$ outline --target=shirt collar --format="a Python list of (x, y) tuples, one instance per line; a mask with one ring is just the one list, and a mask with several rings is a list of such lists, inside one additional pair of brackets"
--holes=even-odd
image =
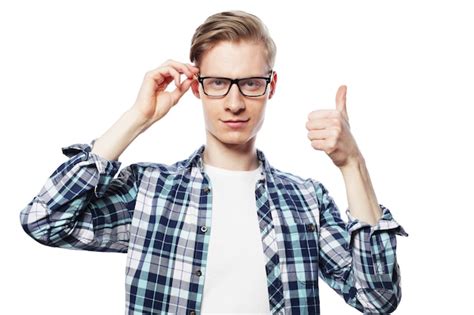
[[(203, 158), (203, 154), (205, 147), (204, 143), (190, 155), (189, 158), (184, 161), (184, 168), (191, 168), (194, 166), (199, 168), (202, 174), (204, 171)], [(263, 152), (257, 148), (256, 150), (258, 159), (261, 163), (262, 167), (262, 171), (261, 175), (260, 180), (266, 180), (266, 174), (271, 174), (272, 168), (269, 162), (266, 158)]]

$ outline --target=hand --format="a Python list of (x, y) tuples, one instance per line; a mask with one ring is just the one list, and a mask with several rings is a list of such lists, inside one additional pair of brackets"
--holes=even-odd
[(350, 131), (349, 120), (346, 107), (346, 97), (347, 87), (343, 85), (339, 87), (336, 96), (336, 110), (320, 110), (312, 111), (308, 116), (308, 121), (305, 126), (308, 130), (308, 136), (314, 149), (324, 151), (332, 160), (334, 164), (340, 168), (348, 165), (362, 156)]
[[(157, 68), (146, 73), (135, 103), (131, 110), (136, 110), (143, 118), (148, 126), (159, 120), (169, 112), (170, 108), (174, 106), (190, 87), (195, 75), (199, 72), (198, 68), (191, 64), (185, 64), (172, 60), (168, 60)], [(165, 91), (169, 83), (174, 80), (176, 87), (172, 92)], [(181, 74), (185, 74), (187, 78), (181, 84), (180, 79)]]

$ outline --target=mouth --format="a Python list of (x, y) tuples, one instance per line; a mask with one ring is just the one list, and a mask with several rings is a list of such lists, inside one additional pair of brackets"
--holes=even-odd
[(235, 128), (241, 128), (245, 126), (249, 120), (249, 119), (245, 120), (226, 120), (222, 122), (228, 126), (228, 127)]
[(245, 119), (247, 120), (224, 120), (223, 122), (227, 123), (228, 122), (234, 123), (239, 122), (246, 122), (250, 119)]

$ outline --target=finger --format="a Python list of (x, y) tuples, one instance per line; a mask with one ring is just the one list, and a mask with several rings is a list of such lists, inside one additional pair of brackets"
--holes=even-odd
[(175, 84), (177, 88), (178, 87), (180, 86), (180, 82), (181, 78), (179, 72), (174, 69), (175, 68), (170, 68), (170, 74), (172, 74), (175, 80)]
[(166, 67), (162, 69), (161, 70), (159, 73), (162, 74), (162, 78), (161, 82), (157, 81), (157, 84), (161, 84), (163, 83), (163, 79), (165, 79), (165, 85), (168, 85), (174, 78), (175, 84), (178, 88), (180, 85), (180, 74), (174, 68), (170, 67)]
[(348, 120), (348, 116), (346, 106), (346, 102), (347, 86), (343, 85), (341, 85), (338, 89), (338, 90), (336, 94), (336, 110), (342, 113), (344, 117), (347, 121)]
[(314, 149), (319, 150), (327, 152), (330, 148), (326, 140), (313, 140), (311, 141), (311, 145)]
[[(183, 64), (179, 67), (175, 65), (173, 61), (167, 61), (159, 67), (148, 72), (147, 74), (151, 77), (153, 77), (155, 81), (158, 85), (163, 83), (164, 79), (167, 73), (172, 75), (176, 82), (176, 86), (179, 86), (181, 78), (181, 73), (183, 73), (189, 78), (193, 77), (193, 73), (188, 67)], [(168, 84), (170, 81), (164, 83)]]
[(310, 130), (308, 133), (308, 139), (313, 140), (325, 140), (331, 138), (335, 136), (335, 131), (333, 130), (324, 129), (322, 130)]
[(161, 83), (157, 84), (156, 92), (157, 91), (164, 91), (167, 87), (169, 84), (171, 82), (176, 79), (172, 76), (166, 76)]
[(200, 71), (199, 67), (195, 66), (196, 65), (189, 64), (189, 67), (196, 73), (198, 73)]
[(198, 67), (193, 64), (188, 63), (186, 64), (191, 70), (191, 72), (192, 70), (194, 74), (195, 72), (195, 74), (199, 72), (201, 70)]
[(171, 98), (177, 102), (186, 92), (190, 88), (191, 84), (194, 80), (192, 79), (186, 79), (181, 85), (181, 86), (176, 88), (175, 90), (171, 92)]
[(155, 69), (147, 72), (145, 76), (145, 79), (151, 79), (158, 84), (161, 84), (167, 77), (171, 76), (175, 79), (179, 79), (179, 74), (176, 70), (169, 66), (162, 66), (160, 67)]
[(174, 68), (177, 72), (185, 74), (188, 78), (192, 78), (196, 72), (197, 71), (188, 65), (190, 64), (186, 64), (175, 61), (170, 59), (163, 64)]
[(139, 97), (141, 95), (153, 95), (157, 89), (157, 84), (159, 88), (160, 83), (164, 81), (164, 79), (165, 79), (161, 73), (157, 72), (158, 71), (156, 68), (155, 70), (149, 71), (145, 74), (139, 93)]
[(313, 111), (308, 114), (308, 119), (311, 120), (317, 119), (320, 118), (330, 118), (339, 117), (337, 116), (341, 114), (336, 110), (332, 109), (320, 109), (322, 110), (317, 110)]
[(306, 123), (306, 127), (308, 130), (319, 129), (325, 129), (339, 124), (339, 120), (336, 118), (317, 118), (319, 119), (314, 119), (310, 120)]

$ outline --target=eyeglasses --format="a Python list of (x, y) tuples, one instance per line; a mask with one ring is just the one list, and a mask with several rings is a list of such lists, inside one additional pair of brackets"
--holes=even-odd
[(247, 78), (233, 79), (222, 77), (202, 77), (199, 75), (196, 77), (201, 84), (204, 92), (207, 96), (214, 97), (222, 97), (226, 96), (229, 92), (234, 82), (237, 86), (241, 94), (247, 97), (257, 97), (261, 96), (265, 94), (267, 89), (268, 83), (270, 83), (273, 74), (273, 70), (269, 70), (269, 77), (251, 77)]

